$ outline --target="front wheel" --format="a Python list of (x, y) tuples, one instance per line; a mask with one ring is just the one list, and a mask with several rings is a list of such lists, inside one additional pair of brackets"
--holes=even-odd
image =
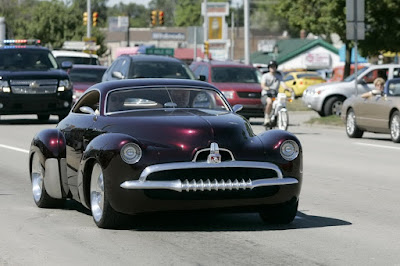
[(395, 111), (392, 115), (390, 121), (390, 130), (391, 138), (393, 142), (398, 143), (400, 142), (400, 115), (399, 111)]
[(277, 125), (279, 129), (283, 130), (287, 130), (289, 123), (289, 119), (288, 112), (285, 110), (280, 110), (278, 114)]
[(346, 132), (349, 138), (361, 138), (364, 132), (365, 131), (360, 130), (357, 125), (356, 123), (355, 116), (353, 109), (350, 109), (347, 114), (346, 119)]
[(294, 219), (297, 213), (298, 207), (298, 201), (294, 201), (293, 203), (292, 201), (284, 205), (276, 206), (275, 206), (267, 208), (259, 213), (261, 218), (265, 223), (272, 224), (287, 224), (291, 223)]
[(94, 222), (100, 228), (115, 228), (119, 226), (121, 222), (122, 214), (118, 213), (113, 209), (108, 201), (107, 188), (105, 184), (104, 175), (100, 164), (95, 163), (92, 170), (90, 185), (90, 198), (91, 210)]
[(32, 187), (32, 191), (35, 204), (40, 208), (49, 208), (60, 207), (64, 203), (65, 199), (55, 199), (49, 196), (46, 190), (44, 182), (45, 174), (45, 167), (41, 163), (39, 155), (35, 152), (32, 157), (31, 179)]
[(343, 103), (343, 99), (341, 97), (333, 96), (327, 100), (323, 107), (325, 116), (335, 115), (340, 116)]

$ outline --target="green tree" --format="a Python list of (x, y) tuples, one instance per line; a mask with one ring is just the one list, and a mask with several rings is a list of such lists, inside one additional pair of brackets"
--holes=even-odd
[[(350, 58), (351, 50), (355, 43), (346, 39), (346, 0), (340, 0), (333, 1), (329, 0), (281, 0), (276, 6), (277, 13), (288, 21), (289, 25), (299, 29), (305, 29), (305, 30), (321, 36), (328, 36), (332, 33), (337, 33), (346, 46), (346, 58), (345, 77), (350, 73)], [(400, 25), (400, 21), (392, 18), (397, 17), (400, 11), (400, 4), (398, 0), (383, 0), (378, 3), (372, 0), (365, 0), (365, 17), (366, 29), (365, 40), (359, 42), (360, 53), (365, 56), (377, 55), (383, 50), (397, 52), (400, 50), (398, 42), (400, 32), (392, 29), (397, 29)]]
[(148, 27), (150, 23), (150, 12), (144, 5), (140, 5), (132, 3), (128, 4), (128, 5), (120, 3), (120, 4), (114, 6), (108, 9), (107, 13), (109, 17), (114, 16), (128, 16), (129, 18), (129, 23), (130, 27)]
[(175, 21), (174, 21), (176, 26), (182, 27), (191, 26), (199, 26), (202, 24), (203, 20), (201, 13), (201, 6), (202, 0), (180, 0), (176, 6), (175, 15), (174, 17)]

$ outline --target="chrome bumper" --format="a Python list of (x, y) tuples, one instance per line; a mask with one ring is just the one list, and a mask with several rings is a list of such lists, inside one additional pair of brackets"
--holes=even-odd
[[(125, 181), (120, 186), (125, 189), (166, 189), (180, 192), (185, 191), (200, 191), (252, 189), (256, 187), (282, 185), (297, 184), (298, 180), (291, 177), (283, 177), (282, 173), (278, 167), (272, 163), (262, 162), (236, 161), (229, 161), (216, 164), (212, 164), (204, 162), (169, 163), (149, 166), (144, 169), (139, 179), (134, 181)], [(204, 180), (194, 180), (190, 181), (186, 179), (182, 181), (178, 179), (169, 181), (147, 181), (147, 176), (152, 173), (169, 170), (186, 169), (198, 169), (200, 168), (253, 168), (274, 170), (277, 174), (277, 178), (269, 178), (253, 180), (250, 177), (246, 182), (244, 179), (238, 180), (217, 181), (216, 178), (212, 181), (208, 179)]]

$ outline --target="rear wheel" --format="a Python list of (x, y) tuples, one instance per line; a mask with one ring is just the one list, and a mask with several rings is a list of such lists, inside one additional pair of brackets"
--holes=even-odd
[(45, 174), (45, 167), (41, 164), (39, 156), (37, 153), (34, 153), (32, 159), (31, 179), (32, 185), (32, 191), (35, 204), (40, 208), (45, 208), (60, 207), (64, 203), (65, 199), (55, 199), (49, 196), (46, 191), (44, 182)]
[(390, 121), (390, 130), (391, 138), (393, 142), (398, 143), (400, 142), (400, 115), (399, 111), (395, 111), (392, 115)]
[(361, 138), (364, 132), (365, 131), (360, 130), (357, 125), (356, 123), (355, 116), (353, 109), (350, 109), (347, 114), (346, 119), (346, 132), (349, 138)]
[(328, 99), (323, 107), (325, 116), (335, 115), (340, 116), (343, 103), (343, 99), (342, 98), (337, 96), (334, 96)]
[(105, 184), (104, 175), (100, 164), (95, 163), (92, 170), (90, 185), (90, 200), (92, 216), (94, 221), (98, 227), (103, 228), (115, 228), (121, 224), (122, 214), (118, 213), (113, 209), (108, 201), (107, 188)]
[(298, 207), (298, 201), (292, 201), (284, 205), (269, 207), (262, 211), (260, 211), (260, 216), (262, 220), (266, 223), (271, 224), (287, 224), (291, 223), (294, 219), (297, 213)]

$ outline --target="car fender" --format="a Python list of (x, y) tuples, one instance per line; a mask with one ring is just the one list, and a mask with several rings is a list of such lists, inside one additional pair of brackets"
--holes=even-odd
[[(274, 163), (280, 167), (282, 171), (285, 176), (291, 176), (297, 178), (300, 182), (302, 178), (303, 166), (302, 147), (300, 142), (298, 138), (293, 134), (287, 131), (276, 129), (272, 129), (274, 130), (269, 130), (262, 133), (258, 136), (263, 144), (264, 152), (267, 161)], [(283, 158), (280, 151), (281, 145), (285, 140), (291, 140), (297, 143), (299, 149), (299, 153), (296, 159), (292, 161), (288, 161)]]
[(62, 198), (66, 198), (69, 192), (69, 189), (67, 175), (66, 152), (66, 143), (64, 135), (57, 129), (45, 129), (36, 134), (33, 139), (31, 144), (29, 158), (30, 158), (29, 167), (30, 175), (32, 170), (32, 157), (34, 153), (38, 153), (41, 163), (45, 168), (44, 185), (48, 194), (53, 198), (61, 199)]
[(89, 142), (83, 154), (79, 168), (77, 180), (79, 197), (82, 204), (86, 207), (90, 209), (90, 198), (89, 194), (90, 186), (90, 178), (91, 172), (90, 170), (95, 162), (99, 163), (103, 169), (106, 169), (111, 160), (114, 156), (126, 143), (136, 143), (142, 146), (137, 139), (131, 136), (125, 134), (117, 133), (108, 133), (97, 136)]

